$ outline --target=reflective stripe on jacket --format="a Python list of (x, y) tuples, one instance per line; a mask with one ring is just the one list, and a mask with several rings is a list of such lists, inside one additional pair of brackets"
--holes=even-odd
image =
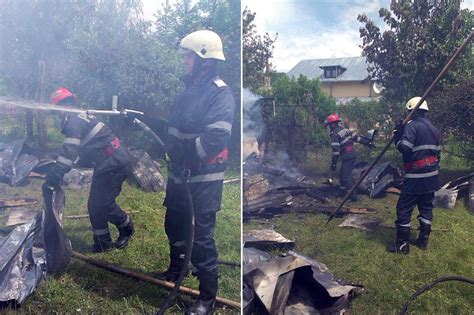
[[(183, 158), (187, 168), (191, 169), (191, 177), (190, 182), (200, 182), (218, 180), (222, 180), (225, 167), (225, 163), (217, 164), (208, 164), (207, 161), (225, 149), (230, 139), (235, 102), (230, 87), (213, 73), (209, 73), (198, 83), (191, 84), (185, 77), (186, 89), (177, 96), (168, 120), (168, 133), (166, 139), (167, 147), (181, 146), (185, 149)], [(179, 171), (171, 169), (170, 179), (179, 182)]]
[(404, 192), (413, 193), (426, 193), (433, 192), (439, 189), (439, 179), (438, 177), (441, 146), (441, 140), (440, 133), (422, 113), (418, 113), (405, 125), (402, 138), (396, 144), (396, 148), (402, 153), (404, 164), (410, 165), (416, 162), (433, 156), (438, 158), (432, 163), (428, 163), (420, 168), (407, 168), (404, 178), (404, 184), (402, 188)]

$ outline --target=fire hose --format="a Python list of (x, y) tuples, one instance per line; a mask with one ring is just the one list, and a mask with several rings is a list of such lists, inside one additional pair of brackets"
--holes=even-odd
[[(461, 52), (468, 44), (474, 36), (474, 31), (471, 31), (471, 33), (457, 49), (431, 84), (413, 109), (403, 121), (402, 123), (403, 127), (408, 121), (410, 121), (418, 109), (425, 100), (436, 84), (441, 78), (450, 68)], [(353, 186), (331, 214), (327, 220), (326, 225), (331, 221), (342, 208), (345, 203), (356, 189), (385, 153), (391, 145), (394, 140), (394, 135), (392, 135), (390, 139), (378, 155), (365, 171), (362, 174), (358, 180)]]
[(458, 281), (465, 282), (469, 284), (474, 285), (474, 279), (466, 278), (468, 277), (458, 276), (443, 276), (424, 286), (417, 290), (407, 301), (404, 305), (401, 312), (400, 311), (400, 315), (404, 315), (407, 314), (408, 309), (408, 305), (413, 301), (419, 296), (425, 292), (429, 290), (438, 284), (443, 282), (450, 281)]
[[(171, 306), (171, 303), (177, 295), (180, 289), (182, 283), (187, 273), (188, 267), (190, 262), (194, 240), (194, 208), (189, 184), (190, 170), (182, 169), (184, 170), (179, 170), (181, 181), (184, 187), (185, 193), (187, 199), (188, 207), (187, 226), (188, 224), (186, 239), (186, 246), (183, 266), (172, 290), (156, 314), (159, 315), (163, 315), (167, 309)], [(144, 123), (135, 117), (133, 122), (139, 126), (151, 135), (152, 135), (157, 142), (164, 147), (164, 143), (155, 132)]]

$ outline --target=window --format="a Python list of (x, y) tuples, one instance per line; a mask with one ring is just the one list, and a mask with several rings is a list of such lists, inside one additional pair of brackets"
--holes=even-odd
[(325, 67), (321, 67), (324, 71), (324, 78), (335, 78), (337, 77), (345, 71), (346, 69), (340, 66), (323, 66)]

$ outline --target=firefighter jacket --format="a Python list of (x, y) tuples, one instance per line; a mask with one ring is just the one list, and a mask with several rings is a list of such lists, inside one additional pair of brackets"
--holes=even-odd
[(226, 147), (231, 135), (232, 124), (234, 109), (234, 100), (230, 87), (215, 74), (213, 70), (205, 75), (197, 82), (192, 82), (189, 76), (182, 79), (186, 85), (185, 90), (176, 97), (175, 101), (168, 120), (168, 132), (165, 143), (168, 154), (171, 159), (169, 177), (176, 183), (181, 183), (180, 174), (184, 168), (191, 170), (189, 183), (200, 183), (224, 180), (225, 161), (227, 157), (227, 151)]
[(123, 167), (131, 163), (132, 159), (127, 150), (121, 146), (120, 142), (111, 129), (95, 117), (84, 113), (67, 113), (62, 122), (62, 132), (65, 136), (62, 147), (51, 172), (60, 178), (71, 169), (78, 156), (81, 158), (81, 164), (90, 165), (94, 167), (94, 173), (96, 174), (109, 171)]
[(424, 117), (424, 113), (418, 113), (405, 125), (401, 139), (397, 140), (396, 147), (402, 154), (403, 158), (405, 173), (402, 192), (407, 193), (417, 194), (434, 192), (439, 189), (439, 180), (438, 176), (441, 145), (441, 139), (439, 131), (434, 127), (428, 119)]
[(352, 132), (344, 126), (338, 125), (331, 129), (330, 136), (332, 151), (332, 165), (336, 165), (340, 156), (343, 159), (351, 159), (355, 158), (355, 152), (353, 146), (354, 140), (354, 136)]

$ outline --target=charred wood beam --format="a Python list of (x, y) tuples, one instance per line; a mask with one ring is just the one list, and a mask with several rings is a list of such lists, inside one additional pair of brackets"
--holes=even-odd
[(283, 205), (291, 201), (292, 197), (292, 196), (285, 193), (280, 193), (282, 194), (271, 194), (251, 201), (244, 204), (244, 206), (249, 208), (250, 209), (258, 209), (273, 206), (278, 206)]
[[(374, 209), (370, 208), (346, 207), (342, 207), (340, 211), (339, 210), (340, 215), (337, 216), (339, 217), (348, 214), (368, 214), (378, 212)], [(317, 206), (316, 208), (310, 209), (299, 207), (295, 209), (297, 212), (304, 213), (316, 213), (331, 214), (337, 208), (333, 206)]]

